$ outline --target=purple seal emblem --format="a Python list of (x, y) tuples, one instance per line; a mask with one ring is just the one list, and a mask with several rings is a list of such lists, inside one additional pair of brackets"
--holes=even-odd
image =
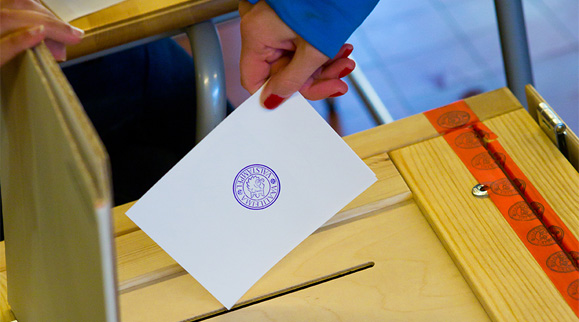
[(281, 186), (277, 175), (272, 169), (264, 165), (258, 164), (253, 164), (242, 169), (235, 177), (233, 185), (233, 194), (238, 203), (244, 207), (253, 210), (259, 210), (264, 209), (272, 205), (277, 199), (279, 195)]

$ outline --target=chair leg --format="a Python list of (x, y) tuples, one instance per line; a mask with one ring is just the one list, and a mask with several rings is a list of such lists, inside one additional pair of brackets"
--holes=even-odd
[(508, 87), (522, 104), (527, 108), (525, 89), (525, 85), (529, 84), (533, 84), (531, 65), (526, 33), (523, 9), (521, 0), (495, 0), (495, 6), (501, 46), (506, 77)]
[(195, 65), (196, 74), (197, 98), (197, 108), (196, 141), (199, 142), (215, 127), (226, 117), (226, 97), (225, 74), (222, 51), (216, 27), (211, 21), (205, 21), (189, 27), (186, 30), (191, 46), (192, 54)]

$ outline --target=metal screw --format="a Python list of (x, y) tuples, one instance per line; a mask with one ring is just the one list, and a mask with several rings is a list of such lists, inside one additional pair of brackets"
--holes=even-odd
[(480, 198), (484, 198), (488, 197), (488, 191), (487, 193), (488, 186), (486, 186), (482, 184), (476, 184), (472, 189), (472, 193), (475, 197)]

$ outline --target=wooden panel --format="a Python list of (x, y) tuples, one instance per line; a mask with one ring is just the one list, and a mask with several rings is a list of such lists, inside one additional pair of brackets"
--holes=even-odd
[[(354, 151), (362, 158), (366, 158), (373, 155), (386, 152), (436, 137), (439, 135), (428, 120), (423, 114), (417, 114), (395, 122), (383, 125), (358, 133), (349, 136), (344, 139), (352, 146), (358, 147)], [(506, 88), (502, 88), (465, 99), (465, 101), (481, 121), (515, 110), (523, 108), (510, 91)]]
[[(15, 320), (15, 318), (8, 303), (6, 291), (6, 272), (2, 271), (4, 272), (0, 272), (0, 322), (10, 322)], [(1, 243), (1, 248), (4, 249), (4, 242)]]
[[(390, 152), (391, 157), (409, 185), (418, 204), (477, 296), (491, 318), (496, 321), (577, 321), (577, 318), (549, 279), (490, 199), (478, 199), (472, 196), (471, 189), (477, 182), (462, 162), (442, 137), (430, 140)], [(548, 147), (537, 148), (531, 145), (518, 158), (522, 158)], [(498, 136), (508, 142), (507, 134), (497, 131)]]
[(115, 289), (112, 235), (110, 217), (110, 194), (106, 153), (82, 108), (75, 99), (74, 94), (46, 46), (42, 45), (24, 53), (2, 67), (0, 135), (2, 146), (1, 174), (7, 274), (10, 281), (9, 298), (11, 306), (20, 319), (26, 321), (53, 320), (61, 319), (63, 310), (68, 318), (83, 321), (100, 321), (116, 313), (114, 306), (116, 295)]
[[(262, 294), (278, 290), (280, 285), (294, 285), (300, 281), (314, 279), (324, 274), (328, 269), (337, 271), (343, 268), (370, 261), (375, 263), (374, 267), (309, 288), (250, 306), (218, 317), (218, 321), (429, 321), (488, 321), (488, 317), (413, 201), (399, 207), (378, 213), (372, 216), (319, 232), (310, 236), (271, 270), (243, 297), (242, 301), (247, 301)], [(122, 321), (177, 321), (187, 319), (208, 312), (219, 312), (223, 308), (190, 275), (184, 275), (121, 294)]]
[[(129, 208), (130, 204), (115, 208), (114, 214), (117, 234), (116, 242), (119, 285), (119, 290), (123, 292), (131, 288), (137, 287), (142, 284), (148, 284), (154, 281), (185, 273), (181, 267), (152, 240), (123, 214)], [(327, 229), (336, 225), (373, 212), (399, 203), (411, 197), (409, 189), (396, 169), (385, 153), (364, 160), (377, 175), (378, 181), (354, 200), (342, 211), (329, 220), (321, 229)], [(334, 274), (333, 268), (328, 268), (324, 275)], [(280, 289), (292, 285), (282, 285)], [(348, 266), (341, 269), (348, 269)]]
[(499, 141), (508, 153), (539, 192), (551, 206), (575, 236), (579, 238), (579, 174), (569, 162), (564, 157), (534, 121), (526, 110), (519, 110), (484, 122), (488, 127), (499, 136)]
[(70, 23), (86, 31), (82, 43), (67, 48), (68, 58), (71, 59), (162, 33), (180, 29), (212, 18), (230, 12), (237, 10), (238, 0), (166, 0), (162, 1), (148, 0), (127, 0), (118, 4), (87, 16), (76, 19)]

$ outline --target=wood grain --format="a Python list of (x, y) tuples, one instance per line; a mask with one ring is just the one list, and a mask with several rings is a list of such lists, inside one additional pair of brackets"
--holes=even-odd
[(166, 0), (162, 1), (148, 0), (127, 0), (118, 4), (81, 18), (72, 21), (71, 24), (86, 31), (82, 43), (67, 48), (68, 58), (71, 59), (145, 38), (171, 31), (178, 30), (196, 23), (204, 21), (220, 15), (237, 10), (238, 0)]
[[(114, 213), (115, 223), (120, 225), (115, 229), (117, 235), (116, 242), (117, 262), (119, 282), (119, 290), (123, 292), (174, 275), (185, 274), (182, 268), (152, 240), (123, 214), (131, 205), (125, 205), (116, 208)], [(319, 229), (327, 229), (336, 225), (350, 221), (356, 218), (410, 199), (411, 195), (409, 189), (396, 169), (385, 153), (364, 160), (377, 176), (378, 181), (327, 222)], [(330, 268), (325, 275), (335, 273)]]
[[(441, 136), (424, 142), (393, 151), (390, 155), (410, 187), (417, 202), (425, 215), (491, 318), (496, 321), (577, 321), (577, 318), (549, 279), (490, 199), (478, 199), (472, 196), (471, 189), (477, 182), (448, 144)], [(548, 147), (538, 147), (530, 144), (525, 151), (513, 151), (513, 158), (522, 158)], [(497, 129), (497, 134), (507, 141), (516, 139)], [(503, 115), (492, 120), (497, 122), (510, 119)], [(514, 113), (526, 113), (523, 109)], [(548, 175), (547, 171), (543, 171), (543, 176)], [(566, 178), (560, 178), (564, 183)]]
[[(10, 322), (15, 320), (15, 318), (8, 303), (6, 291), (7, 281), (6, 276), (6, 272), (0, 272), (0, 322)], [(3, 249), (4, 243), (3, 241), (1, 247)]]
[(579, 237), (579, 174), (535, 122), (526, 110), (519, 110), (484, 122), (492, 131), (499, 135), (499, 141), (515, 162), (553, 209), (559, 216), (575, 237)]
[[(379, 212), (375, 215), (319, 232), (310, 236), (271, 270), (242, 298), (242, 302), (279, 290), (280, 286), (293, 285), (305, 280), (312, 280), (327, 273), (370, 261), (376, 263), (372, 268), (257, 304), (217, 317), (216, 321), (489, 321), (488, 317), (415, 204), (410, 201), (399, 207)], [(184, 275), (121, 294), (122, 321), (176, 321), (194, 318), (212, 312), (216, 314), (222, 311), (221, 305), (189, 275)]]
[[(388, 124), (382, 125), (362, 132), (351, 135), (345, 138), (350, 145), (357, 147), (356, 152), (361, 158), (366, 158), (380, 153), (384, 153), (439, 136), (438, 132), (433, 128), (427, 118), (422, 114), (417, 114)], [(511, 111), (524, 108), (507, 88), (502, 88), (465, 99), (465, 101), (478, 118), (483, 121)]]

